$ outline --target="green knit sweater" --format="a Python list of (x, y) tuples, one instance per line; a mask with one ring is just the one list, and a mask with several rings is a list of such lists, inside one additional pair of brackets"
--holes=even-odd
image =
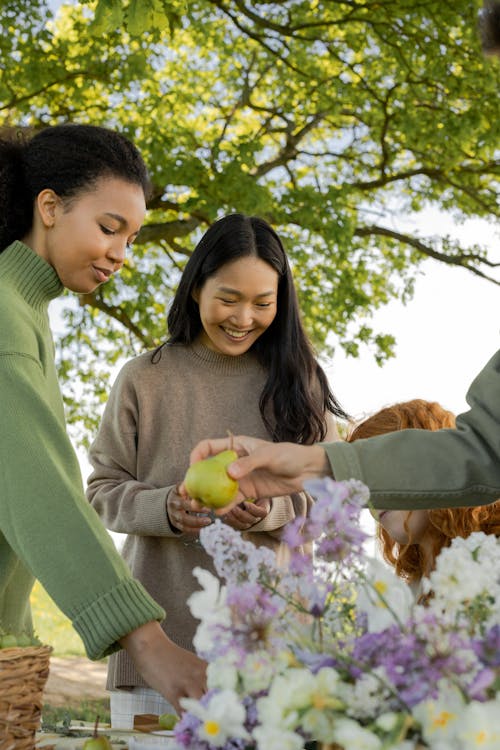
[(325, 445), (334, 476), (339, 480), (354, 478), (361, 480), (369, 487), (374, 508), (387, 509), (410, 509), (451, 507), (486, 504), (498, 500), (500, 493), (500, 350), (490, 360), (472, 383), (467, 394), (467, 399), (470, 409), (457, 417), (456, 428), (433, 431), (414, 429), (403, 430), (351, 443), (340, 443)]
[(85, 499), (78, 461), (66, 432), (63, 405), (54, 362), (54, 350), (48, 319), (48, 304), (64, 290), (53, 268), (21, 242), (15, 242), (0, 254), (0, 388), (1, 410), (0, 459), (0, 626), (15, 632), (32, 630), (29, 597), (35, 577), (39, 579), (55, 602), (70, 619), (83, 641), (89, 658), (97, 659), (118, 649), (118, 638), (148, 621), (163, 619), (164, 612), (131, 575), (93, 509)]

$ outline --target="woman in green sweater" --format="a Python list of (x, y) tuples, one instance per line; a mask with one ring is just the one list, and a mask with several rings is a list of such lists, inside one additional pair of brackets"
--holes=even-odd
[[(292, 274), (282, 243), (270, 225), (262, 219), (235, 213), (214, 222), (199, 242), (185, 267), (168, 316), (169, 340), (155, 351), (138, 356), (124, 365), (112, 389), (90, 457), (94, 469), (86, 494), (108, 529), (128, 534), (123, 553), (133, 573), (169, 614), (163, 625), (169, 637), (181, 646), (191, 648), (197, 624), (186, 602), (198, 585), (191, 571), (197, 566), (215, 572), (211, 558), (197, 542), (199, 529), (212, 521), (206, 512), (192, 515), (190, 502), (180, 497), (176, 486), (182, 481), (193, 445), (204, 435), (246, 431), (257, 437), (306, 443), (336, 438), (334, 417), (344, 415), (330, 389), (302, 327)], [(286, 565), (288, 549), (280, 538), (286, 523), (298, 517), (306, 517), (311, 499), (304, 491), (281, 497), (270, 497), (234, 508), (224, 519), (253, 543), (273, 549), (281, 563)], [(148, 689), (124, 653), (114, 655), (109, 664), (108, 687), (121, 689), (111, 693), (112, 724), (130, 727), (134, 713), (162, 713), (169, 709)]]
[(84, 495), (78, 462), (66, 432), (62, 399), (58, 384), (48, 314), (49, 303), (66, 288), (78, 293), (90, 293), (121, 269), (127, 248), (141, 228), (149, 186), (146, 168), (136, 148), (124, 137), (107, 129), (80, 125), (63, 125), (44, 129), (26, 141), (18, 135), (0, 140), (0, 382), (2, 421), (0, 453), (0, 626), (15, 633), (32, 632), (29, 597), (36, 576), (79, 633), (90, 659), (97, 659), (125, 647), (145, 680), (178, 706), (180, 696), (200, 696), (204, 687), (204, 663), (166, 638), (158, 621), (164, 618), (164, 611), (131, 575)]

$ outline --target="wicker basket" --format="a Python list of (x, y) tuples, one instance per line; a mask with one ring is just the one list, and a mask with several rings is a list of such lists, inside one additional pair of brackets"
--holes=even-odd
[(25, 647), (6, 648), (0, 650), (0, 750), (32, 750), (35, 746), (35, 735), (40, 726), (43, 690), (49, 673), (49, 662), (52, 648), (48, 646), (29, 646)]

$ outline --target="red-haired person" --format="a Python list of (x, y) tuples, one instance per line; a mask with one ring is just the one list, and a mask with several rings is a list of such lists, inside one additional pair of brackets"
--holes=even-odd
[[(416, 584), (434, 568), (436, 558), (443, 547), (448, 547), (455, 536), (466, 537), (473, 532), (478, 531), (500, 535), (500, 501), (489, 504), (470, 507), (442, 508), (411, 510), (378, 510), (372, 512), (377, 521), (377, 533), (383, 557), (395, 570), (398, 575), (410, 583)], [(346, 440), (350, 442), (406, 429), (421, 429), (434, 431), (455, 426), (455, 416), (436, 402), (416, 399), (386, 407), (356, 425)]]

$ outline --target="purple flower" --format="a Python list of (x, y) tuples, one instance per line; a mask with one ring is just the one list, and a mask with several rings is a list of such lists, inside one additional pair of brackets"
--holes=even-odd
[(191, 750), (206, 750), (207, 744), (199, 739), (196, 732), (201, 723), (200, 719), (186, 712), (182, 716), (173, 729), (176, 742), (182, 747), (189, 748)]
[(283, 538), (292, 549), (296, 549), (314, 540), (318, 540), (316, 547), (316, 556), (326, 562), (341, 562), (347, 566), (353, 558), (360, 556), (367, 535), (360, 527), (359, 519), (360, 513), (368, 498), (366, 492), (361, 494), (359, 482), (335, 482), (329, 478), (306, 482), (305, 487), (315, 498), (315, 502), (306, 521), (297, 519), (286, 527)]
[(293, 648), (293, 653), (305, 667), (309, 668), (313, 675), (315, 674), (321, 669), (325, 667), (337, 667), (337, 660), (332, 655), (324, 653), (315, 653), (305, 649)]
[(235, 620), (243, 622), (247, 619), (254, 621), (269, 622), (283, 609), (284, 604), (279, 598), (274, 596), (260, 585), (256, 583), (246, 582), (237, 586), (233, 585), (228, 587), (226, 601), (233, 611)]
[(255, 581), (260, 577), (271, 578), (276, 574), (276, 557), (273, 551), (265, 547), (258, 547), (243, 538), (240, 532), (233, 529), (219, 520), (212, 524), (203, 528), (200, 533), (200, 541), (205, 550), (213, 559), (215, 568), (219, 576), (228, 582)]
[(290, 573), (294, 576), (306, 576), (313, 580), (313, 563), (310, 555), (294, 550), (291, 555), (289, 566)]
[[(443, 649), (429, 648), (427, 642), (411, 630), (412, 623), (408, 623), (409, 631), (401, 631), (397, 625), (377, 633), (365, 633), (355, 640), (352, 655), (355, 666), (350, 672), (355, 679), (362, 674), (377, 668), (382, 668), (395, 692), (406, 706), (412, 707), (424, 700), (437, 697), (437, 683), (443, 677), (449, 676), (468, 675), (471, 665), (471, 659), (467, 656), (472, 654), (467, 642), (455, 633), (448, 633), (447, 645)], [(392, 707), (399, 707), (397, 699)]]
[(495, 671), (489, 668), (484, 668), (476, 674), (471, 684), (469, 684), (467, 692), (470, 699), (481, 701), (486, 701), (490, 697), (488, 690), (494, 684), (496, 677)]
[(500, 666), (500, 624), (495, 624), (487, 633), (485, 637), (481, 640), (474, 640), (472, 646), (474, 651), (483, 664), (493, 667), (496, 667)]

